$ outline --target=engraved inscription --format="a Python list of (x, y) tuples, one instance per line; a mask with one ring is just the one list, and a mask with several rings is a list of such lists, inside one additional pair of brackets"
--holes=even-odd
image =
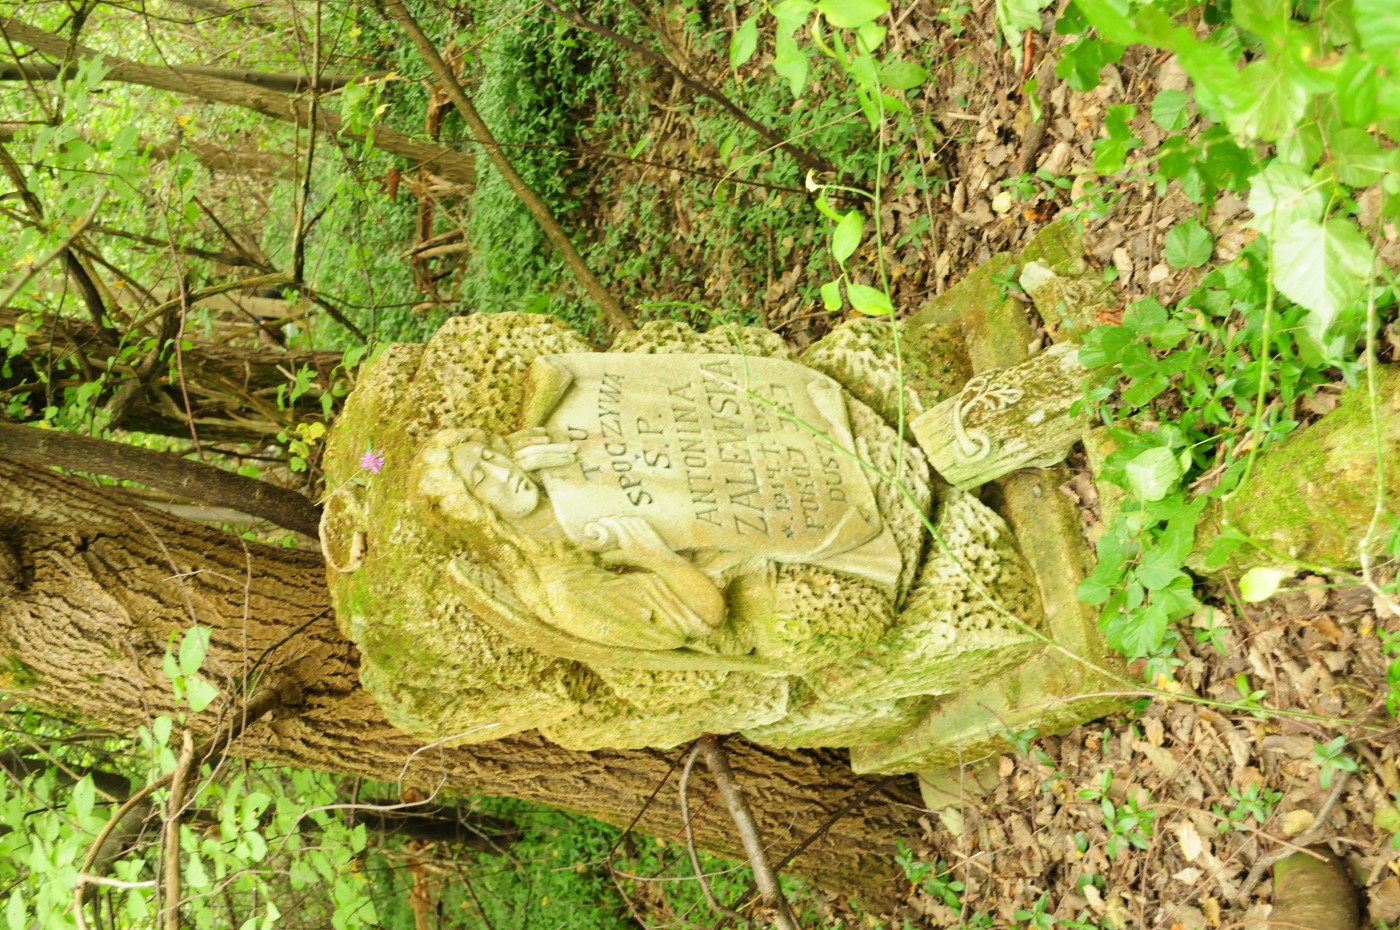
[(832, 444), (849, 449), (851, 442), (844, 401), (825, 376), (787, 361), (724, 355), (659, 357), (584, 353), (540, 358), (535, 364), (552, 367), (551, 384), (567, 371), (566, 387), (539, 423), (554, 437), (574, 444), (575, 463), (539, 473), (560, 526), (570, 538), (583, 539), (585, 526), (599, 518), (624, 514), (646, 518), (675, 551), (723, 550), (789, 562), (814, 562), (857, 548), (883, 535), (871, 487), (858, 463)]

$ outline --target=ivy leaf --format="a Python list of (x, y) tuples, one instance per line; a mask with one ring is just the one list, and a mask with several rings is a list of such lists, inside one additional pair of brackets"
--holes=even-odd
[(860, 242), (863, 232), (863, 219), (859, 210), (853, 209), (844, 215), (838, 224), (833, 234), (831, 248), (835, 259), (841, 266), (854, 253)]
[(893, 307), (889, 297), (882, 290), (865, 285), (857, 284), (847, 284), (847, 293), (853, 307), (863, 314), (870, 316), (879, 316), (888, 315), (893, 312)]
[(821, 0), (816, 5), (816, 9), (836, 28), (857, 29), (885, 14), (889, 11), (889, 4), (884, 0)]
[(1248, 205), (1255, 217), (1250, 225), (1266, 233), (1276, 230), (1285, 230), (1298, 222), (1318, 222), (1326, 208), (1326, 196), (1320, 185), (1315, 184), (1305, 170), (1279, 160), (1275, 160), (1251, 178)]
[(1124, 469), (1127, 488), (1139, 501), (1158, 501), (1173, 490), (1183, 473), (1177, 457), (1170, 449), (1158, 446), (1144, 451), (1125, 464)]
[(1292, 572), (1266, 567), (1256, 567), (1247, 571), (1241, 579), (1239, 585), (1241, 596), (1245, 602), (1254, 603), (1268, 599), (1276, 593), (1282, 580), (1292, 577)]
[(1296, 303), (1313, 312), (1308, 328), (1319, 341), (1337, 315), (1361, 297), (1372, 273), (1372, 254), (1370, 244), (1349, 219), (1333, 218), (1326, 222), (1297, 222), (1285, 229), (1274, 243), (1274, 273), (1276, 288)]
[(1165, 258), (1171, 266), (1179, 269), (1200, 267), (1209, 261), (1214, 249), (1214, 239), (1210, 232), (1197, 220), (1191, 219), (1174, 226), (1165, 236)]
[(1235, 103), (1226, 113), (1226, 121), (1233, 133), (1250, 140), (1274, 141), (1293, 129), (1301, 120), (1310, 95), (1298, 76), (1284, 64), (1280, 56), (1272, 56), (1250, 63), (1238, 76)]
[(731, 39), (730, 52), (730, 60), (731, 68), (736, 69), (747, 63), (756, 51), (758, 35), (757, 30), (757, 16), (749, 16), (735, 31)]
[(881, 84), (895, 90), (908, 90), (923, 84), (929, 76), (927, 70), (914, 62), (899, 61), (883, 66), (879, 72), (879, 80)]
[(1169, 89), (1158, 93), (1154, 99), (1151, 111), (1151, 118), (1163, 129), (1170, 132), (1184, 128), (1190, 120), (1190, 97), (1185, 91)]

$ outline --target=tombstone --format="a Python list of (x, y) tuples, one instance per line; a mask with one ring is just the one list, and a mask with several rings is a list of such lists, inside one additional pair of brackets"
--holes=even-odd
[[(1035, 671), (1061, 626), (1077, 637), (1083, 621), (1068, 580), (1037, 577), (1043, 554), (1026, 558), (1002, 515), (933, 471), (910, 423), (931, 446), (987, 441), (983, 418), (1013, 404), (968, 404), (966, 352), (949, 339), (940, 355), (937, 320), (900, 324), (920, 358), (898, 360), (883, 321), (845, 324), (797, 358), (774, 334), (746, 328), (697, 333), (679, 324), (651, 323), (597, 353), (564, 323), (534, 314), (455, 317), (425, 345), (392, 345), (367, 366), (329, 438), (323, 461), (328, 483), (321, 534), (338, 622), (362, 652), (361, 681), (396, 726), (429, 743), (466, 744), (534, 730), (561, 746), (582, 750), (678, 746), (704, 733), (738, 733), (767, 746), (849, 748), (858, 771), (934, 770), (991, 751), (1044, 700), (1071, 700), (1082, 683), (1051, 660), (1043, 683)], [(1058, 433), (1051, 450), (1012, 445), (996, 472), (1061, 456), (1068, 442)], [(1013, 492), (1011, 512), (1027, 533), (1078, 533), (1077, 524), (1030, 516)], [(1009, 398), (1020, 375), (982, 371), (983, 381)], [(1101, 703), (1047, 718), (1060, 728), (1101, 710)], [(948, 402), (963, 433), (943, 438), (938, 425)], [(1065, 352), (1044, 362), (1062, 374)]]

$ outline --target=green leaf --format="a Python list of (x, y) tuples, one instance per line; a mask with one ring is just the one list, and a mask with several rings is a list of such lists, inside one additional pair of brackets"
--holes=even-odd
[(888, 33), (888, 28), (876, 22), (872, 21), (859, 28), (856, 32), (856, 46), (863, 53), (870, 54), (880, 47)]
[(1155, 602), (1124, 617), (1116, 631), (1107, 631), (1110, 645), (1132, 658), (1138, 658), (1156, 652), (1161, 646), (1169, 624), (1169, 618), (1166, 610)]
[(791, 34), (779, 29), (775, 37), (775, 56), (773, 64), (774, 71), (787, 80), (794, 97), (800, 97), (805, 87), (809, 66), (806, 52), (797, 43)]
[(843, 307), (839, 281), (833, 280), (821, 285), (820, 292), (824, 307), (829, 312), (837, 312)]
[(1250, 225), (1268, 234), (1286, 229), (1296, 223), (1317, 222), (1322, 216), (1326, 206), (1326, 196), (1320, 185), (1314, 183), (1308, 174), (1296, 166), (1276, 160), (1251, 178), (1248, 204), (1255, 217)]
[(1274, 49), (1282, 45), (1287, 32), (1292, 5), (1291, 0), (1234, 0), (1230, 8), (1231, 14), (1238, 25), (1264, 40), (1265, 44)]
[(1275, 55), (1249, 64), (1239, 75), (1233, 98), (1235, 102), (1225, 114), (1226, 121), (1233, 133), (1248, 140), (1275, 141), (1297, 126), (1302, 117), (1310, 95), (1298, 75), (1287, 67), (1280, 56)]
[(1190, 120), (1190, 97), (1185, 91), (1168, 89), (1157, 93), (1152, 105), (1151, 117), (1163, 130), (1174, 131), (1184, 128)]
[(1180, 562), (1174, 559), (1171, 554), (1161, 549), (1153, 549), (1146, 552), (1135, 572), (1135, 577), (1147, 590), (1154, 590), (1166, 587), (1182, 574)]
[(1206, 555), (1202, 567), (1206, 572), (1213, 572), (1223, 568), (1233, 554), (1237, 551), (1248, 541), (1238, 531), (1228, 527), (1214, 542), (1211, 548)]
[(1336, 102), (1344, 122), (1355, 126), (1366, 126), (1376, 118), (1378, 107), (1377, 67), (1374, 63), (1359, 55), (1352, 54), (1345, 57), (1337, 78)]
[(815, 7), (835, 28), (857, 29), (889, 11), (889, 4), (883, 0), (820, 0)]
[(26, 930), (28, 923), (28, 911), (21, 889), (12, 891), (6, 906), (6, 914), (8, 930)]
[(1022, 36), (1025, 31), (1038, 30), (1041, 25), (1040, 9), (1050, 4), (1051, 0), (996, 0), (995, 7), (997, 21), (1018, 65), (1023, 58)]
[(757, 29), (757, 16), (749, 16), (735, 31), (731, 39), (730, 50), (730, 62), (731, 68), (736, 69), (747, 63), (756, 51), (758, 34)]
[(886, 65), (879, 70), (879, 80), (882, 85), (897, 90), (908, 90), (923, 84), (929, 77), (928, 71), (916, 63), (904, 61), (897, 61)]
[(806, 22), (816, 7), (815, 3), (810, 0), (783, 0), (771, 9), (781, 28), (778, 33), (786, 32), (790, 36), (798, 28)]
[(1197, 220), (1191, 219), (1178, 224), (1169, 231), (1165, 238), (1165, 258), (1171, 266), (1179, 269), (1200, 267), (1209, 261), (1214, 249), (1214, 239), (1208, 230)]
[(211, 632), (210, 628), (196, 626), (186, 632), (182, 638), (179, 650), (179, 669), (185, 675), (192, 675), (202, 667), (204, 661)]
[(1379, 180), (1382, 175), (1395, 167), (1394, 150), (1385, 151), (1368, 131), (1359, 127), (1348, 127), (1333, 134), (1329, 141), (1337, 176), (1343, 183), (1356, 187), (1367, 187)]
[(1090, 91), (1100, 83), (1100, 74), (1104, 66), (1119, 61), (1126, 47), (1086, 36), (1069, 43), (1062, 51), (1055, 67), (1056, 75), (1064, 79), (1071, 89), (1082, 94)]
[(186, 885), (191, 888), (204, 888), (209, 886), (210, 880), (202, 860), (197, 852), (191, 851), (186, 859), (184, 871), (184, 880)]
[(852, 306), (858, 311), (869, 316), (877, 316), (888, 315), (893, 312), (893, 307), (889, 297), (881, 289), (859, 284), (847, 284), (847, 294)]
[(837, 225), (832, 237), (832, 253), (839, 265), (844, 265), (846, 261), (855, 251), (859, 245), (863, 234), (863, 218), (859, 210), (853, 209), (845, 214)]
[(200, 713), (210, 705), (219, 695), (219, 690), (214, 686), (198, 675), (193, 675), (188, 678), (186, 683), (188, 702), (191, 709), (194, 713)]
[(1370, 245), (1350, 220), (1334, 217), (1325, 223), (1301, 222), (1290, 225), (1274, 242), (1274, 278), (1277, 288), (1290, 299), (1311, 311), (1315, 318), (1308, 327), (1319, 340), (1337, 315), (1362, 296), (1372, 274), (1372, 253)]
[(1358, 31), (1363, 45), (1367, 51), (1376, 52), (1400, 48), (1400, 7), (1392, 0), (1352, 0), (1352, 9), (1354, 21), (1359, 25)]
[(1276, 593), (1282, 581), (1293, 576), (1293, 572), (1265, 567), (1256, 567), (1247, 571), (1239, 582), (1240, 593), (1245, 602), (1254, 603), (1268, 599)]
[(76, 820), (81, 824), (85, 821), (91, 813), (95, 802), (95, 789), (91, 775), (86, 775), (73, 786), (72, 797), (73, 808)]
[(1137, 500), (1148, 501), (1160, 500), (1173, 490), (1183, 473), (1177, 457), (1173, 451), (1164, 447), (1155, 447), (1138, 454), (1123, 467), (1128, 490)]
[(1129, 104), (1110, 105), (1106, 110), (1104, 123), (1107, 138), (1096, 140), (1093, 144), (1095, 169), (1102, 174), (1114, 174), (1125, 168), (1127, 152), (1141, 144), (1141, 140), (1131, 134), (1130, 122), (1136, 117), (1136, 106)]

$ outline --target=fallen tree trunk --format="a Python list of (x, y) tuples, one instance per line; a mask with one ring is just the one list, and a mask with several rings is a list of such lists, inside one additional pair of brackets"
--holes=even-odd
[[(460, 748), (425, 746), (390, 726), (371, 697), (359, 687), (357, 649), (334, 624), (320, 556), (251, 543), (156, 512), (78, 480), (0, 458), (0, 690), (33, 706), (128, 734), (155, 716), (178, 711), (160, 664), (171, 635), (197, 622), (213, 631), (204, 673), (221, 688), (223, 698), (190, 722), (205, 739), (217, 729), (218, 714), (236, 713), (243, 696), (239, 684), (252, 678), (281, 692), (283, 708), (247, 726), (232, 751), (239, 756), (418, 786), (428, 792), (444, 787), (528, 799), (588, 814), (624, 827), (638, 817), (638, 829), (670, 840), (682, 832), (674, 784), (682, 749), (582, 753), (560, 749), (531, 734)], [(827, 831), (790, 867), (824, 887), (856, 891), (871, 902), (891, 894), (895, 842), (917, 830), (918, 794), (913, 777), (889, 781), (855, 776), (842, 752), (776, 750), (732, 739), (729, 757), (776, 860), (816, 831)], [(700, 845), (729, 856), (743, 855), (724, 812), (710, 808), (695, 823)], [(705, 781), (690, 786), (692, 797), (703, 797), (710, 787)]]

